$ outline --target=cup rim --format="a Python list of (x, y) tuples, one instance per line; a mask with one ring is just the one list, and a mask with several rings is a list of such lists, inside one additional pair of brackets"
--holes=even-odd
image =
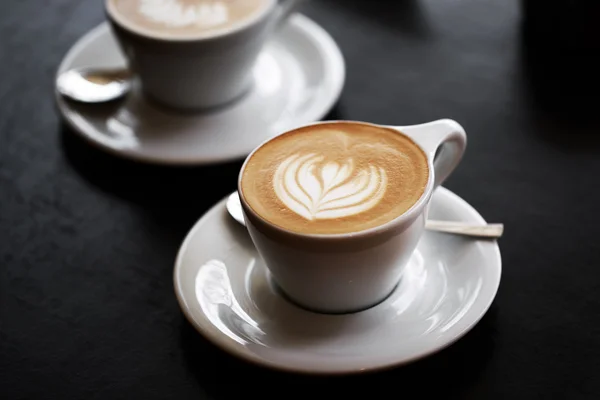
[[(333, 120), (331, 121), (319, 121), (284, 131), (264, 141), (253, 150), (246, 158), (239, 172), (237, 185), (239, 198), (244, 212), (251, 213), (251, 216), (259, 221), (278, 234), (290, 236), (303, 240), (332, 241), (336, 241), (342, 239), (355, 239), (366, 238), (383, 234), (394, 228), (417, 218), (433, 193), (434, 183), (434, 172), (433, 159), (427, 151), (411, 137), (403, 132), (398, 126), (391, 126), (359, 121), (347, 120)], [(424, 153), (427, 159), (428, 173), (428, 180), (423, 192), (417, 201), (407, 210), (395, 218), (381, 225), (359, 231), (342, 233), (330, 234), (300, 233), (276, 225), (267, 220), (254, 211), (245, 199), (241, 184), (244, 171), (250, 159), (258, 150), (271, 141), (287, 133), (303, 128), (314, 126), (340, 123), (355, 124), (380, 128), (392, 129), (407, 138)]]
[(195, 35), (183, 36), (161, 36), (157, 34), (153, 34), (148, 30), (136, 27), (132, 24), (126, 22), (124, 18), (114, 11), (113, 0), (104, 0), (104, 9), (108, 19), (122, 29), (130, 33), (146, 39), (164, 43), (191, 43), (201, 41), (207, 41), (226, 37), (238, 33), (259, 23), (274, 11), (277, 5), (277, 0), (270, 0), (270, 5), (261, 10), (250, 18), (241, 21), (227, 28), (218, 29)]

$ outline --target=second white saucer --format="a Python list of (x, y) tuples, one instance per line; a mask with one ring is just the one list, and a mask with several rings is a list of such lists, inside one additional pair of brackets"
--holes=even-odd
[[(495, 241), (480, 241), (429, 232), (425, 233), (407, 267), (399, 286), (389, 298), (373, 308), (357, 313), (342, 315), (317, 314), (298, 307), (285, 300), (272, 284), (269, 274), (243, 226), (228, 216), (224, 199), (200, 219), (190, 232), (179, 250), (174, 272), (175, 290), (182, 310), (197, 330), (219, 347), (241, 358), (272, 368), (305, 373), (332, 374), (365, 372), (407, 363), (436, 352), (453, 343), (474, 327), (490, 306), (499, 287), (501, 272), (500, 249)], [(482, 224), (486, 222), (469, 204), (448, 190), (441, 188), (434, 193), (429, 214), (431, 218)]]
[[(345, 78), (345, 66), (341, 52), (329, 34), (313, 21), (302, 15), (294, 15), (265, 46), (254, 68), (254, 87), (246, 96), (231, 105), (201, 113), (184, 113), (166, 109), (150, 103), (142, 96), (137, 86), (123, 103), (86, 105), (68, 101), (56, 93), (58, 107), (66, 121), (77, 133), (94, 145), (119, 156), (146, 162), (177, 165), (198, 165), (228, 161), (243, 158), (265, 140), (279, 133), (323, 118), (335, 104), (342, 90)], [(108, 25), (104, 23), (83, 36), (70, 50), (59, 67), (58, 74), (72, 68), (85, 67), (124, 67), (126, 62)]]

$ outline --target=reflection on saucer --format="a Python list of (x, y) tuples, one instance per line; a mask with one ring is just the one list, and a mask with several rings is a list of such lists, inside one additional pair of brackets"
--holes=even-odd
[(216, 327), (232, 339), (242, 344), (246, 344), (249, 342), (260, 342), (260, 337), (264, 335), (258, 326), (258, 323), (251, 318), (240, 306), (233, 292), (230, 280), (227, 273), (227, 268), (224, 263), (218, 260), (210, 260), (199, 268), (195, 283), (197, 300), (206, 315)]

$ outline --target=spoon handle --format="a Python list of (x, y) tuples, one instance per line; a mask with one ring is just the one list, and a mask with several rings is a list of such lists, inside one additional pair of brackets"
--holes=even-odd
[[(498, 238), (502, 236), (503, 232), (503, 224), (498, 223), (494, 224), (479, 225), (468, 223), (453, 221), (426, 220), (426, 229), (430, 231), (434, 231), (465, 236), (476, 238)], [(226, 206), (229, 213), (236, 221), (245, 226), (245, 223), (238, 194), (235, 192), (230, 195)]]
[(504, 228), (503, 224), (498, 223), (483, 225), (476, 225), (459, 222), (448, 221), (428, 220), (426, 223), (426, 230), (448, 233), (466, 236), (484, 238), (499, 238), (502, 236)]

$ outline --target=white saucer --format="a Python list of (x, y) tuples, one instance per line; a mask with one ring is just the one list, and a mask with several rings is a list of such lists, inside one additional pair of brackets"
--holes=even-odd
[[(227, 213), (224, 199), (201, 218), (188, 235), (179, 251), (174, 272), (174, 286), (182, 310), (196, 329), (217, 346), (246, 360), (277, 369), (307, 373), (355, 373), (375, 370), (410, 362), (445, 348), (468, 332), (482, 317), (491, 305), (500, 283), (501, 261), (499, 246), (493, 241), (477, 241), (444, 234), (425, 233), (396, 291), (384, 302), (366, 311), (343, 315), (322, 315), (303, 310), (286, 301), (274, 288), (264, 266), (243, 226), (234, 221)], [(434, 195), (430, 211), (430, 218), (480, 223), (486, 222), (468, 203), (442, 187)]]
[[(154, 163), (181, 165), (197, 165), (227, 161), (243, 158), (263, 141), (276, 134), (323, 118), (337, 101), (345, 81), (345, 66), (341, 52), (329, 34), (313, 21), (302, 15), (294, 15), (266, 45), (254, 69), (255, 82), (251, 92), (234, 104), (200, 114), (182, 113), (162, 108), (146, 101), (138, 87), (123, 101), (114, 104), (86, 105), (68, 101), (56, 93), (58, 106), (67, 123), (84, 138), (103, 149), (127, 158)], [(105, 67), (120, 67), (126, 64), (108, 24), (104, 23), (87, 33), (69, 51), (60, 65), (58, 74), (71, 68), (88, 66)]]

